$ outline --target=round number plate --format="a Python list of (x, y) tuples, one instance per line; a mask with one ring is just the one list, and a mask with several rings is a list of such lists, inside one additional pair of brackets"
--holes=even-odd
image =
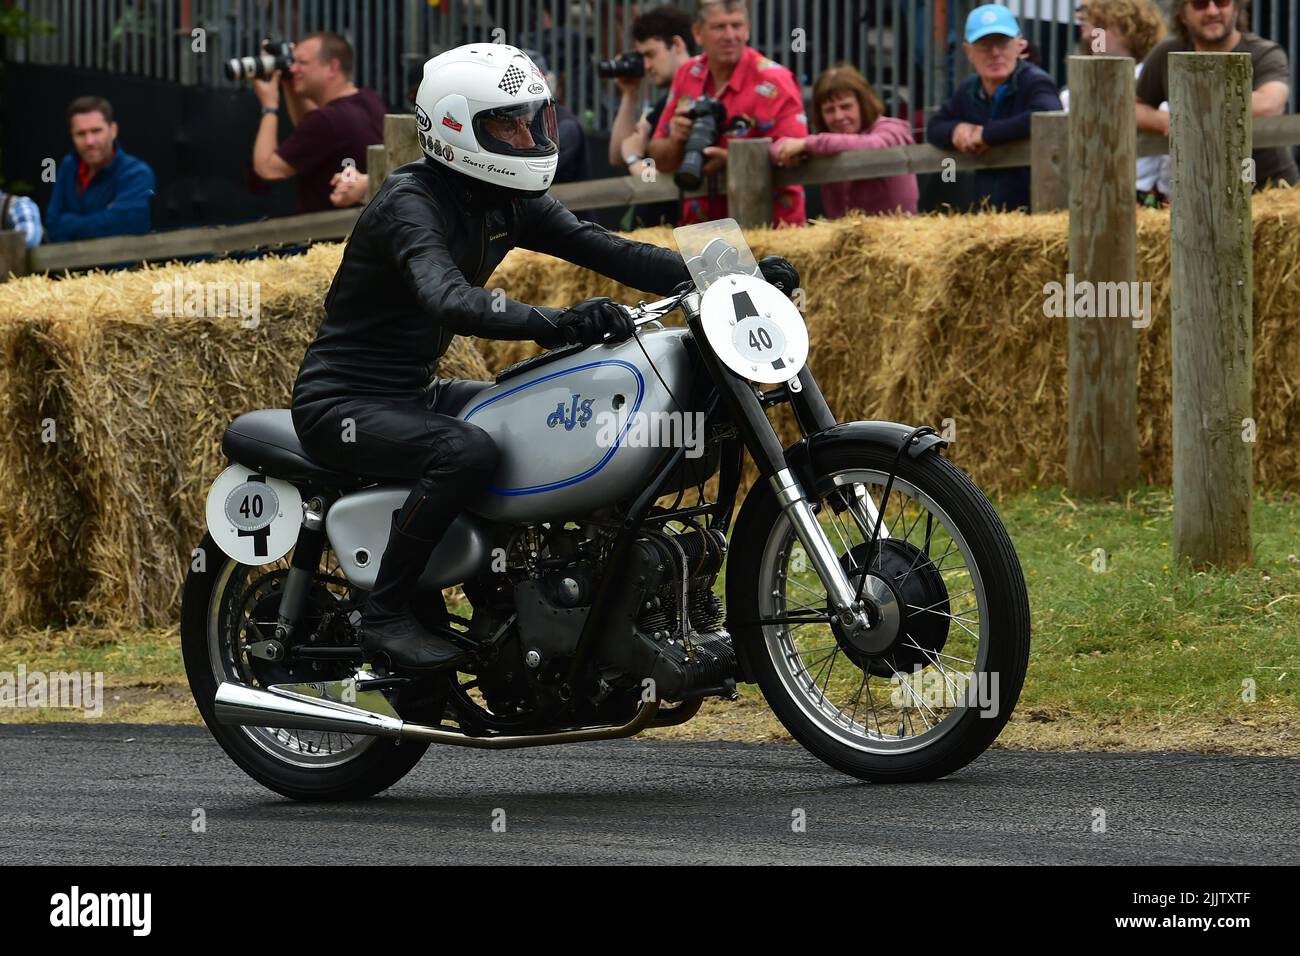
[(701, 319), (707, 340), (723, 365), (749, 381), (767, 384), (778, 384), (796, 377), (806, 361), (808, 352), (807, 326), (797, 308), (784, 294), (759, 277), (737, 274), (718, 279), (705, 291), (701, 304)]
[(252, 469), (237, 464), (229, 467), (215, 480), (209, 491), (206, 506), (206, 514), (209, 531), (223, 552), (241, 563), (255, 566), (275, 561), (287, 554), (295, 545), (302, 520), (302, 499), (298, 489), (289, 482), (261, 475)]

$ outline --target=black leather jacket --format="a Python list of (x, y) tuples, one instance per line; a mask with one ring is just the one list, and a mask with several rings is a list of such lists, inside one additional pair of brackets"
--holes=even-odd
[[(679, 253), (614, 235), (598, 225), (581, 221), (551, 196), (520, 200), (443, 168), (426, 159), (396, 169), (359, 216), (325, 301), (326, 316), (302, 363), (294, 389), (293, 404), (299, 406), (325, 398), (378, 396), (396, 398), (416, 397), (435, 374), (437, 361), (456, 334), (498, 339), (533, 340), (542, 321), (532, 307), (481, 287), (510, 249), (516, 246), (547, 253), (600, 273), (633, 288), (664, 297), (689, 275)], [(537, 307), (536, 311), (552, 317), (563, 310)]]

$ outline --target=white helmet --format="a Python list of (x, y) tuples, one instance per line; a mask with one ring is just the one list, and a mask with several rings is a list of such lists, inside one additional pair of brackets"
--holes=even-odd
[(513, 46), (488, 42), (464, 45), (427, 60), (416, 96), (417, 135), (425, 155), (469, 177), (530, 196), (541, 196), (551, 186), (558, 163), (558, 128), (554, 100), (544, 74), (523, 51)]

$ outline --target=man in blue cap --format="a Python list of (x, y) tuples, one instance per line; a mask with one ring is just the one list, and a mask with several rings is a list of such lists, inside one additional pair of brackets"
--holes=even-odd
[[(986, 4), (973, 9), (966, 20), (964, 50), (976, 73), (960, 85), (952, 97), (931, 117), (927, 125), (927, 141), (938, 148), (978, 154), (993, 146), (1030, 137), (1031, 112), (1062, 109), (1058, 88), (1051, 76), (1020, 57), (1027, 44), (1011, 11), (1000, 4)], [(987, 201), (991, 207), (1006, 209), (1028, 208), (1030, 199), (1030, 170), (1026, 168), (979, 171), (975, 175), (976, 205)]]

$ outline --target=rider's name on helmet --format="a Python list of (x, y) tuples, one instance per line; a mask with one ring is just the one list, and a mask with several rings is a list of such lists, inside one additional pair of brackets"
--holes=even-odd
[(490, 163), (483, 163), (473, 160), (468, 156), (462, 155), (461, 160), (465, 163), (490, 173), (500, 173), (511, 176), (517, 176), (516, 172), (506, 168), (498, 167)]

